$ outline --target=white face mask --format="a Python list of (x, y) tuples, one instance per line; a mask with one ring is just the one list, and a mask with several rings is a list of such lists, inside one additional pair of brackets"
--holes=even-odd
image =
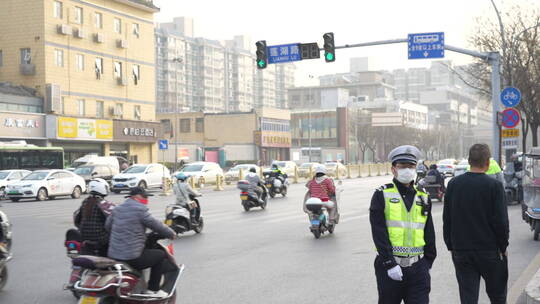
[(416, 176), (416, 170), (412, 168), (405, 168), (401, 169), (398, 169), (397, 171), (397, 175), (396, 179), (400, 182), (404, 184), (408, 184), (415, 180)]

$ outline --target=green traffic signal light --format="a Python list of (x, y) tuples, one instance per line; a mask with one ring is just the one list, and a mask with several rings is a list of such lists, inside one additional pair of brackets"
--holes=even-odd
[(325, 56), (326, 60), (329, 61), (333, 61), (334, 59), (334, 55), (331, 53), (326, 53)]
[(261, 60), (259, 60), (258, 63), (259, 68), (264, 68), (266, 65), (265, 61)]

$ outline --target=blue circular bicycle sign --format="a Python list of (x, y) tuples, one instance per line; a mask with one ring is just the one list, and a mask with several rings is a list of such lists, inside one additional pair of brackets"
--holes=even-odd
[(513, 87), (508, 87), (504, 89), (503, 89), (500, 95), (500, 99), (504, 106), (509, 107), (514, 107), (518, 105), (520, 103), (521, 99), (521, 93), (517, 88)]

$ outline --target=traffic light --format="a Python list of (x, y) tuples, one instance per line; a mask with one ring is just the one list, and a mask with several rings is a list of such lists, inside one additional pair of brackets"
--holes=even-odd
[(256, 60), (257, 68), (260, 69), (266, 69), (268, 60), (267, 55), (267, 47), (266, 42), (265, 40), (261, 40), (256, 42), (256, 48), (257, 46), (256, 55)]
[(324, 44), (324, 49), (325, 53), (324, 57), (326, 62), (334, 62), (335, 60), (335, 51), (334, 34), (331, 32), (323, 34)]

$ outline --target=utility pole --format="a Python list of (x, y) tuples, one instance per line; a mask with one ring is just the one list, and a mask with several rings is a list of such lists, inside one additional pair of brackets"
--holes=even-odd
[(179, 110), (178, 91), (178, 64), (182, 63), (183, 59), (181, 57), (177, 57), (171, 60), (175, 63), (175, 102), (174, 121), (173, 125), (174, 129), (174, 133), (173, 131), (174, 137), (175, 154), (174, 161), (174, 171), (178, 171), (178, 134), (180, 133), (177, 127), (178, 127), (178, 114)]
[[(312, 98), (313, 100), (312, 94), (312, 90), (311, 85), (308, 90), (308, 103), (309, 101), (308, 110), (308, 122), (309, 130), (308, 134), (309, 156), (309, 162), (312, 162), (312, 138), (311, 134), (312, 128), (311, 109), (312, 103), (313, 103)], [(312, 75), (307, 76), (311, 79), (315, 77)]]

